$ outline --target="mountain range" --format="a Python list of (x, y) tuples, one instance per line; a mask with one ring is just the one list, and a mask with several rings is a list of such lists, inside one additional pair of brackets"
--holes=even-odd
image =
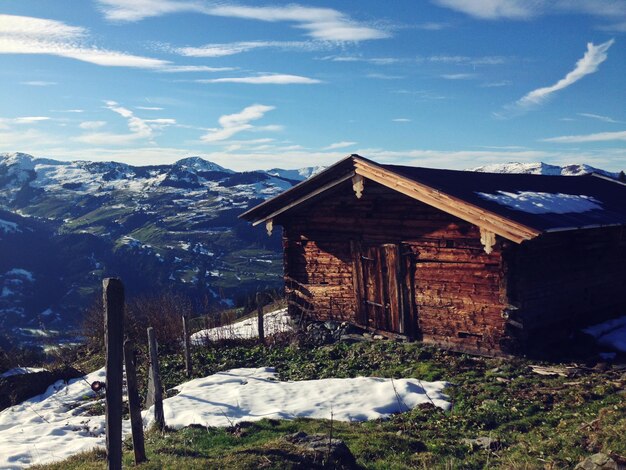
[[(284, 191), (322, 169), (318, 167), (289, 170), (278, 169), (236, 172), (198, 157), (185, 158), (170, 165), (134, 166), (116, 162), (60, 161), (17, 153), (0, 154), (0, 330), (25, 343), (48, 329), (68, 331), (79, 324), (85, 308), (100, 295), (102, 278), (113, 276), (123, 278), (127, 291), (127, 298), (170, 291), (185, 295), (207, 310), (240, 304), (257, 289), (278, 288), (282, 285), (282, 252), (279, 230), (269, 238), (264, 228), (251, 226), (237, 218), (244, 210)], [(476, 168), (475, 171), (573, 175), (594, 172), (613, 177), (618, 175), (585, 165), (552, 166), (544, 163), (530, 164), (509, 163)]]

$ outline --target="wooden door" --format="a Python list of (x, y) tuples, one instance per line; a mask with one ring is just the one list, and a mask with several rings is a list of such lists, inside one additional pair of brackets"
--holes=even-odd
[(357, 314), (358, 321), (361, 325), (372, 329), (404, 334), (406, 330), (405, 320), (406, 312), (404, 299), (406, 290), (404, 286), (405, 280), (399, 246), (395, 244), (367, 245), (354, 242), (352, 246), (355, 277), (355, 295), (358, 307)]

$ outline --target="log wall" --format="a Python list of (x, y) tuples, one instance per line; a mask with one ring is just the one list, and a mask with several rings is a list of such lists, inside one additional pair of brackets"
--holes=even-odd
[(324, 197), (277, 218), (274, 223), (284, 226), (285, 282), (292, 313), (323, 320), (330, 319), (358, 323), (358, 305), (351, 241), (369, 245), (397, 243), (400, 247), (410, 289), (406, 305), (414, 323), (407, 331), (416, 332), (419, 339), (453, 349), (486, 354), (498, 354), (516, 344), (516, 331), (508, 327), (502, 313), (508, 304), (505, 271), (502, 255), (502, 241), (499, 237), (492, 253), (488, 255), (484, 252), (478, 227), (366, 179), (362, 197), (357, 199), (349, 181)]
[(510, 246), (504, 256), (508, 274), (508, 296), (515, 309), (511, 311), (511, 318), (522, 323), (528, 352), (538, 352), (550, 343), (567, 337), (580, 327), (600, 322), (612, 316), (616, 316), (626, 311), (626, 229), (619, 227), (608, 227), (565, 232), (548, 233), (530, 242)]

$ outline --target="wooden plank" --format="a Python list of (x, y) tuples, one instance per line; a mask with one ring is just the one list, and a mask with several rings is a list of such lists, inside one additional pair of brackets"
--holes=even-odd
[(262, 300), (262, 294), (259, 292), (256, 293), (257, 313), (257, 317), (258, 337), (260, 345), (265, 345), (265, 339), (264, 318)]
[(105, 417), (107, 460), (107, 466), (109, 470), (122, 470), (122, 396), (123, 374), (123, 334), (124, 312), (124, 287), (119, 278), (105, 278), (103, 282), (103, 294), (106, 358), (106, 380)]
[(391, 331), (402, 334), (405, 334), (405, 328), (402, 307), (403, 303), (402, 301), (401, 276), (399, 247), (395, 244), (383, 244), (382, 249), (384, 254), (388, 307), (388, 326)]
[(158, 354), (158, 347), (153, 327), (149, 327), (147, 330), (149, 349), (150, 365), (150, 376), (149, 385), (153, 386), (149, 390), (149, 396), (151, 396), (154, 407), (154, 412), (155, 424), (159, 430), (164, 431), (165, 429), (165, 423), (163, 405), (163, 392), (159, 369)]
[(188, 324), (188, 319), (186, 315), (182, 315), (183, 334), (184, 356), (186, 376), (188, 378), (190, 378), (192, 374), (191, 345), (190, 344), (190, 334)]
[(360, 256), (361, 252), (361, 246), (359, 242), (355, 240), (351, 240), (350, 244), (351, 248), (352, 268), (353, 276), (352, 276), (356, 310), (357, 314), (357, 322), (362, 325), (367, 325), (367, 311), (363, 304), (364, 300), (363, 296), (364, 290), (364, 286), (362, 274), (362, 269), (363, 269)]
[(141, 413), (141, 407), (137, 383), (136, 366), (136, 357), (133, 345), (129, 339), (124, 342), (124, 353), (129, 409), (133, 447), (135, 462), (137, 464), (147, 461), (145, 450), (144, 436), (143, 431), (143, 423)]

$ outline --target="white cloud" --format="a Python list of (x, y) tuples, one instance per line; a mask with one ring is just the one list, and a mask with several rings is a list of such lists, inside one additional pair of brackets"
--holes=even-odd
[(334, 143), (322, 149), (323, 150), (331, 150), (340, 149), (348, 147), (352, 147), (357, 144), (357, 142), (347, 141), (342, 141), (340, 142)]
[(159, 72), (172, 73), (202, 72), (207, 72), (211, 73), (216, 72), (232, 71), (237, 69), (234, 67), (216, 67), (204, 66), (182, 65), (172, 65), (170, 66), (166, 66), (158, 70)]
[(607, 116), (600, 115), (589, 113), (578, 113), (579, 116), (586, 117), (592, 119), (598, 120), (603, 122), (612, 123), (623, 123), (623, 121), (619, 121), (614, 119)]
[(318, 59), (319, 60), (331, 61), (336, 62), (362, 62), (371, 64), (376, 65), (388, 65), (395, 64), (401, 62), (406, 62), (409, 60), (400, 58), (388, 57), (370, 57), (372, 58), (357, 56), (333, 55), (328, 55), (330, 56), (325, 56)]
[(197, 47), (189, 47), (175, 48), (174, 52), (187, 57), (211, 57), (211, 58), (228, 56), (259, 49), (302, 50), (311, 51), (329, 48), (328, 42), (318, 41), (247, 41), (245, 42), (239, 42), (220, 44), (208, 44)]
[(616, 25), (609, 25), (604, 27), (618, 26), (626, 17), (626, 4), (619, 0), (531, 0), (432, 0), (435, 4), (461, 12), (476, 18), (491, 20), (502, 19), (525, 20), (549, 14), (586, 14), (607, 19), (618, 19)]
[(544, 2), (540, 1), (515, 0), (433, 0), (438, 5), (462, 12), (471, 16), (482, 19), (496, 19), (500, 18), (517, 19), (527, 19), (532, 17), (539, 13), (538, 6)]
[[(157, 134), (155, 131), (161, 130), (169, 126), (176, 125), (175, 119), (165, 118), (152, 119), (146, 120), (135, 116), (133, 112), (114, 101), (105, 101), (105, 107), (110, 110), (126, 119), (130, 133), (126, 134), (116, 134), (99, 132), (86, 134), (76, 137), (75, 141), (92, 145), (126, 145), (139, 140), (147, 140), (151, 143), (154, 143), (154, 138)], [(99, 125), (102, 121), (86, 121), (79, 126), (87, 130), (94, 130), (103, 126)]]
[(100, 7), (107, 19), (115, 21), (137, 21), (145, 18), (180, 12), (194, 12), (208, 15), (268, 22), (282, 22), (293, 23), (294, 27), (305, 31), (308, 36), (318, 40), (331, 41), (362, 41), (389, 37), (389, 33), (381, 29), (354, 21), (350, 17), (339, 11), (331, 8), (318, 8), (291, 4), (283, 6), (249, 6), (221, 4), (213, 5), (198, 1), (154, 0), (99, 0)]
[(14, 125), (30, 125), (38, 123), (44, 121), (50, 120), (50, 117), (40, 116), (24, 116), (26, 117), (4, 118), (0, 118), (0, 129), (7, 129)]
[[(233, 70), (229, 68), (216, 68), (201, 66), (174, 65), (170, 61), (99, 48), (88, 43), (88, 30), (81, 27), (71, 26), (59, 21), (47, 19), (9, 15), (0, 15), (0, 54), (37, 54), (50, 55), (73, 59), (102, 66), (139, 68), (167, 72), (203, 72)], [(147, 4), (152, 2), (143, 1)]]
[(564, 143), (583, 143), (594, 142), (617, 141), (626, 141), (626, 130), (624, 131), (610, 132), (606, 132), (583, 135), (562, 136), (543, 139), (541, 140), (545, 142)]
[(397, 122), (402, 123), (411, 122), (411, 119), (405, 118), (396, 118), (392, 119), (393, 122)]
[(415, 27), (418, 29), (429, 31), (438, 31), (450, 27), (450, 23), (438, 22), (424, 22), (426, 23), (417, 24)]
[(441, 77), (447, 80), (468, 80), (472, 79), (476, 77), (476, 75), (472, 73), (457, 73), (455, 74), (442, 74)]
[(233, 83), (256, 84), (276, 84), (280, 85), (295, 84), (315, 84), (322, 83), (320, 80), (296, 75), (282, 74), (267, 74), (262, 75), (243, 77), (228, 77), (213, 79), (207, 79), (195, 80), (199, 83)]
[[(597, 71), (600, 64), (604, 62), (608, 56), (607, 51), (615, 41), (612, 39), (608, 41), (597, 46), (592, 43), (587, 43), (587, 50), (584, 55), (576, 64), (575, 68), (553, 85), (536, 89), (530, 92), (511, 105), (507, 107), (506, 111), (514, 113), (517, 112), (522, 112), (542, 104), (554, 93), (570, 86), (584, 77)], [(497, 117), (504, 117), (506, 115), (497, 114)]]
[(508, 86), (512, 84), (512, 81), (508, 80), (503, 80), (499, 81), (491, 82), (486, 82), (482, 84), (481, 83), (481, 87), (486, 88), (490, 88)]
[(243, 131), (251, 130), (255, 127), (249, 122), (260, 119), (268, 112), (276, 108), (275, 107), (258, 104), (254, 104), (245, 108), (239, 113), (221, 116), (218, 121), (221, 127), (219, 128), (209, 129), (209, 132), (201, 137), (202, 142), (212, 143), (225, 140)]
[(82, 129), (88, 130), (92, 130), (100, 128), (106, 125), (106, 121), (85, 121), (81, 123), (80, 122), (79, 127)]
[(38, 122), (50, 120), (50, 118), (49, 117), (39, 116), (30, 116), (28, 117), (22, 117), (14, 118), (13, 121), (17, 124), (32, 124)]
[(28, 81), (20, 82), (20, 84), (30, 86), (43, 87), (57, 85), (57, 82), (35, 80), (31, 81)]
[(134, 108), (142, 110), (159, 111), (165, 109), (161, 107), (160, 107), (140, 106), (137, 106)]

